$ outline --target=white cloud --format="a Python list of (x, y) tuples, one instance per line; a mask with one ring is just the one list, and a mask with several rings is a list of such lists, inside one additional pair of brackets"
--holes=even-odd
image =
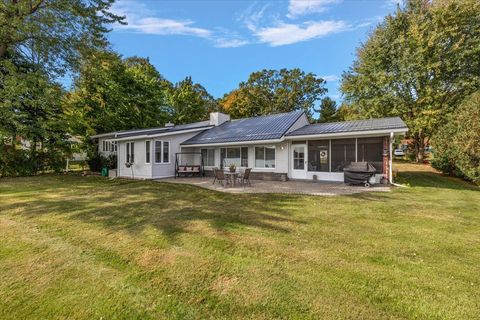
[(139, 33), (155, 35), (178, 35), (191, 36), (203, 38), (210, 40), (217, 48), (230, 48), (243, 46), (249, 43), (238, 35), (227, 30), (220, 28), (213, 30), (194, 26), (195, 22), (191, 20), (182, 20), (157, 17), (155, 12), (148, 9), (144, 4), (129, 0), (122, 0), (115, 3), (111, 11), (118, 15), (126, 16), (127, 25), (118, 25), (114, 28), (119, 31), (135, 32)]
[(248, 44), (249, 43), (247, 40), (238, 38), (239, 39), (220, 38), (216, 38), (214, 41), (214, 43), (215, 47), (220, 48), (234, 48), (243, 46)]
[(147, 17), (135, 20), (124, 26), (120, 26), (120, 29), (129, 30), (133, 31), (147, 34), (164, 35), (188, 35), (207, 38), (211, 36), (212, 32), (209, 30), (192, 26), (195, 22), (188, 20), (181, 20), (165, 19), (153, 17)]
[(280, 23), (276, 26), (272, 27), (261, 28), (254, 30), (254, 34), (258, 37), (261, 42), (267, 43), (271, 46), (281, 46), (309, 40), (322, 37), (331, 34), (347, 30), (349, 25), (342, 21), (332, 21), (306, 22), (300, 25), (294, 24)]
[(336, 82), (340, 80), (340, 77), (336, 75), (325, 75), (320, 77), (326, 81), (329, 82)]
[(292, 18), (307, 14), (313, 13), (317, 13), (326, 11), (329, 5), (338, 3), (343, 0), (290, 0), (288, 8), (288, 12), (287, 17)]
[(147, 8), (144, 4), (127, 0), (116, 2), (112, 9), (113, 12), (119, 15), (125, 15), (126, 17), (127, 25), (119, 25), (115, 28), (118, 30), (130, 31), (148, 34), (161, 35), (188, 35), (200, 37), (208, 37), (211, 35), (211, 31), (203, 28), (193, 27), (194, 21), (188, 20), (176, 20), (156, 17), (154, 13)]

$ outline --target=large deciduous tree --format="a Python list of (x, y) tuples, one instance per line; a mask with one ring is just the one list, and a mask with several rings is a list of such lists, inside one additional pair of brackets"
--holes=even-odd
[(409, 128), (409, 134), (412, 139), (417, 161), (423, 161), (424, 144), (428, 142), (434, 132), (447, 121), (448, 115), (455, 110), (464, 97), (480, 87), (480, 2), (476, 0), (431, 0), (409, 0), (403, 8), (398, 7), (395, 13), (386, 17), (382, 23), (374, 30), (367, 41), (358, 49), (357, 58), (350, 70), (344, 74), (341, 88), (348, 103), (352, 105), (361, 117), (397, 116), (403, 117)]
[[(0, 175), (19, 175), (32, 174), (38, 171), (47, 169), (56, 170), (64, 166), (62, 159), (70, 154), (70, 145), (68, 132), (67, 117), (60, 103), (60, 98), (63, 93), (62, 87), (51, 81), (46, 72), (41, 68), (23, 60), (8, 59), (0, 61)], [(18, 150), (21, 143), (29, 150)]]
[[(61, 102), (64, 92), (58, 82), (59, 77), (78, 70), (78, 59), (82, 52), (105, 47), (107, 43), (105, 36), (108, 24), (116, 22), (123, 23), (123, 18), (112, 14), (109, 10), (115, 0), (5, 0), (0, 2), (0, 143), (0, 174), (14, 175), (19, 174), (29, 174), (46, 169), (58, 169), (68, 152), (70, 125), (64, 106)], [(20, 140), (31, 147), (26, 151), (18, 149)]]
[(117, 54), (109, 51), (97, 51), (91, 53), (82, 60), (79, 76), (75, 78), (73, 89), (66, 95), (65, 104), (77, 120), (76, 131), (87, 136), (100, 133), (122, 130), (160, 126), (169, 120), (169, 109), (167, 105), (167, 93), (170, 83), (164, 79), (151, 63), (146, 59), (135, 57), (123, 59)]
[(123, 18), (108, 11), (115, 0), (5, 0), (0, 3), (0, 60), (13, 56), (18, 56), (33, 64), (41, 64), (50, 75), (63, 73), (67, 70), (71, 70), (75, 68), (80, 51), (88, 48), (92, 49), (104, 47), (107, 43), (105, 35), (108, 31), (106, 25), (116, 22), (123, 23)]
[(185, 79), (170, 87), (168, 91), (168, 104), (170, 108), (170, 121), (176, 124), (182, 124), (206, 120), (208, 117), (209, 112), (218, 111), (218, 105), (215, 100), (202, 85), (193, 82), (190, 76), (185, 78)]
[(315, 103), (319, 100), (321, 96), (327, 92), (324, 80), (312, 73), (307, 73), (297, 68), (293, 69), (269, 70), (262, 70), (251, 74), (248, 80), (239, 84), (239, 88), (234, 90), (227, 94), (220, 100), (220, 104), (223, 110), (230, 114), (233, 118), (247, 117), (298, 110), (304, 110), (309, 117), (313, 115)]

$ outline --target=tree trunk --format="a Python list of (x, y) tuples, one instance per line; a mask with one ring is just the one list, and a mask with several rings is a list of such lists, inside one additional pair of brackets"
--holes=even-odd
[(419, 163), (423, 163), (424, 159), (424, 146), (425, 148), (424, 141), (424, 137), (421, 131), (420, 133), (415, 134), (414, 140), (415, 150), (415, 154), (416, 162)]
[(6, 55), (7, 49), (7, 45), (5, 44), (0, 44), (0, 58), (2, 58)]

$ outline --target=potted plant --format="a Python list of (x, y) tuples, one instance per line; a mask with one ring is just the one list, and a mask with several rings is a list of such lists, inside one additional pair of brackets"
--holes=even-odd
[(230, 164), (229, 167), (230, 172), (236, 172), (236, 168), (235, 164)]

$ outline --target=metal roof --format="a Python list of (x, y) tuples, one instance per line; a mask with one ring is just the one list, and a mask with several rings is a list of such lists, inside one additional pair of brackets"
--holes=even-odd
[(204, 121), (167, 127), (162, 127), (146, 129), (140, 129), (120, 131), (95, 135), (91, 138), (103, 138), (110, 139), (114, 138), (118, 139), (139, 136), (150, 136), (165, 133), (195, 129), (203, 128), (207, 129), (211, 126), (209, 120)]
[(183, 142), (182, 145), (210, 144), (248, 141), (273, 140), (282, 138), (290, 127), (299, 119), (304, 111), (293, 111), (293, 112), (246, 118), (229, 121), (205, 131)]
[(335, 133), (356, 132), (363, 131), (386, 130), (402, 129), (409, 130), (400, 117), (390, 117), (388, 118), (372, 119), (348, 121), (341, 122), (323, 123), (307, 125), (303, 127), (288, 133), (286, 136), (298, 136), (309, 135), (330, 134)]

